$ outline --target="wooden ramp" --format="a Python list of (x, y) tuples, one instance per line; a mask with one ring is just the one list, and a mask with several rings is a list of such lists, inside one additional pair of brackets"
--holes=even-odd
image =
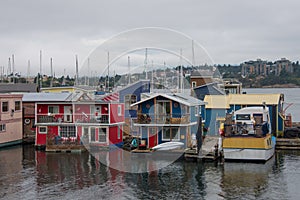
[(215, 160), (217, 159), (219, 154), (218, 153), (218, 145), (219, 137), (217, 137), (207, 136), (204, 141), (202, 145), (201, 151), (200, 152), (198, 156), (197, 153), (197, 149), (195, 148), (189, 148), (185, 150), (185, 157), (188, 161), (189, 159), (206, 160)]

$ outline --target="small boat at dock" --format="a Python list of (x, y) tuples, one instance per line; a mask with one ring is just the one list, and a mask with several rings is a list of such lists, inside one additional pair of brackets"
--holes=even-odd
[(248, 108), (243, 108), (228, 116), (226, 118), (224, 125), (220, 130), (220, 134), (223, 135), (222, 147), (224, 152), (224, 160), (231, 160), (260, 161), (267, 161), (274, 155), (275, 149), (276, 138), (271, 135), (271, 127), (270, 120), (269, 111), (267, 107), (246, 107)]
[(184, 145), (184, 143), (182, 142), (166, 142), (161, 144), (160, 144), (153, 147), (152, 149), (155, 151), (166, 151), (176, 149), (182, 148)]

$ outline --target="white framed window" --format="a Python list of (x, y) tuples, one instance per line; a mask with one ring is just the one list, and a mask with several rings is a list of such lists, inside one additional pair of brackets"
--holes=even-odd
[(63, 137), (76, 137), (76, 127), (74, 126), (60, 126), (60, 136)]
[(42, 134), (47, 134), (47, 126), (39, 126), (39, 133)]
[(21, 109), (21, 101), (15, 101), (15, 111), (20, 111)]
[(9, 108), (9, 106), (8, 102), (2, 102), (2, 112), (8, 112)]
[(118, 116), (121, 116), (122, 114), (122, 106), (120, 105), (118, 105)]
[[(130, 105), (136, 103), (137, 99), (136, 95), (130, 94), (126, 95), (124, 97), (125, 106), (125, 109), (128, 110), (131, 108)], [(137, 107), (133, 108), (131, 109), (137, 109), (135, 108)]]
[(5, 132), (6, 130), (6, 124), (0, 124), (0, 132)]
[(90, 127), (90, 141), (92, 142), (96, 142), (96, 128), (94, 127)]
[(192, 88), (196, 87), (197, 85), (196, 81), (192, 81)]
[(59, 112), (59, 107), (57, 106), (48, 106), (48, 113), (54, 114), (58, 114)]
[(163, 128), (162, 133), (163, 131), (162, 136), (162, 140), (165, 141), (179, 141), (180, 139), (180, 129), (177, 127), (173, 127), (171, 128)]
[(98, 128), (98, 141), (101, 143), (107, 143), (107, 128), (105, 127), (100, 127), (102, 128)]

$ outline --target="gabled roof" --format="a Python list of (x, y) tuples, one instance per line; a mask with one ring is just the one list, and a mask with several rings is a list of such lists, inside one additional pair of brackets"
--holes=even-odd
[(161, 96), (168, 99), (175, 101), (181, 104), (183, 104), (189, 106), (204, 105), (204, 102), (193, 97), (188, 95), (176, 93), (172, 94), (156, 93), (148, 93), (147, 95), (148, 97), (142, 100), (131, 105), (132, 106), (134, 106), (149, 100), (159, 96)]

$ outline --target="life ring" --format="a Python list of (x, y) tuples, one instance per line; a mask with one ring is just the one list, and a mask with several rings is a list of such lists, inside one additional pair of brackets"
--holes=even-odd
[(30, 119), (25, 119), (24, 121), (26, 125), (30, 124)]

